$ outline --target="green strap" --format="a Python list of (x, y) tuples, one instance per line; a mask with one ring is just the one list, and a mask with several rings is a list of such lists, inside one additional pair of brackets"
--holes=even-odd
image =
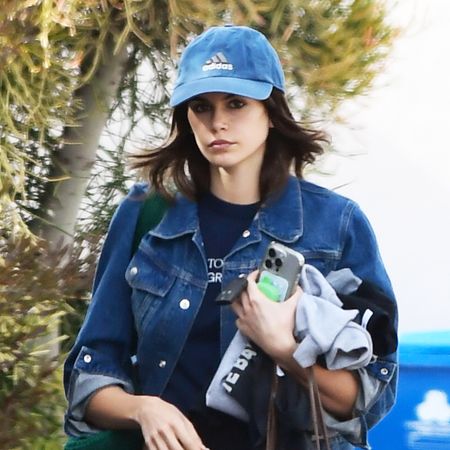
[(137, 221), (133, 241), (132, 254), (134, 254), (138, 248), (141, 240), (145, 234), (159, 224), (163, 217), (169, 205), (167, 200), (159, 194), (153, 191), (144, 202), (141, 208), (140, 214)]
[(69, 437), (64, 446), (64, 450), (142, 450), (143, 444), (144, 443), (141, 432), (138, 430), (109, 430), (107, 431), (103, 431), (93, 434), (86, 435), (82, 437)]

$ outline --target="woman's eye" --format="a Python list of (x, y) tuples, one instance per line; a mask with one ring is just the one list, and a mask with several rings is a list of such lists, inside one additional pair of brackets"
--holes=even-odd
[(201, 113), (209, 110), (209, 105), (205, 103), (199, 102), (194, 102), (190, 104), (189, 107), (194, 113)]
[(242, 108), (245, 104), (242, 100), (238, 99), (234, 99), (230, 101), (229, 104), (231, 108), (236, 109)]

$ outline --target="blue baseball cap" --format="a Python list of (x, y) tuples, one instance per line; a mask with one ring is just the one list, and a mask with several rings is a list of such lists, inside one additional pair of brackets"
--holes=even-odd
[(179, 63), (178, 75), (170, 102), (170, 106), (176, 106), (191, 98), (204, 93), (215, 92), (222, 92), (245, 96), (258, 100), (263, 100), (269, 97), (274, 86), (284, 92), (284, 75), (278, 55), (265, 36), (256, 30), (243, 26), (219, 26), (210, 28), (192, 41), (185, 49)]

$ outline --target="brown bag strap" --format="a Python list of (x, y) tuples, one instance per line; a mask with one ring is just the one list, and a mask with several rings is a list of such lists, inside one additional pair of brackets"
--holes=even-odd
[(312, 367), (308, 367), (306, 370), (308, 381), (309, 392), (311, 408), (311, 414), (314, 431), (313, 440), (315, 441), (317, 450), (321, 450), (321, 440), (324, 440), (326, 450), (331, 450), (324, 417), (324, 413), (319, 391)]
[(276, 450), (277, 438), (276, 406), (276, 398), (278, 387), (278, 379), (277, 372), (275, 363), (273, 369), (269, 401), (268, 406), (267, 428), (266, 439), (266, 450)]
[[(314, 430), (313, 441), (315, 442), (317, 450), (321, 450), (321, 442), (323, 439), (326, 450), (331, 450), (329, 439), (325, 422), (323, 408), (318, 387), (312, 367), (307, 367), (306, 370), (311, 409), (311, 416)], [(276, 371), (276, 364), (273, 368), (271, 387), (268, 408), (267, 428), (266, 441), (266, 450), (276, 450), (277, 440), (276, 404), (276, 398), (278, 387), (278, 377)]]

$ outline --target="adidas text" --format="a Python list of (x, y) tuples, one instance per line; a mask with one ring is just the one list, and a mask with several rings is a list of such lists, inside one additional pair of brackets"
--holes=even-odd
[(233, 65), (229, 63), (209, 63), (211, 64), (206, 64), (202, 66), (202, 70), (204, 71), (217, 70), (233, 70)]

